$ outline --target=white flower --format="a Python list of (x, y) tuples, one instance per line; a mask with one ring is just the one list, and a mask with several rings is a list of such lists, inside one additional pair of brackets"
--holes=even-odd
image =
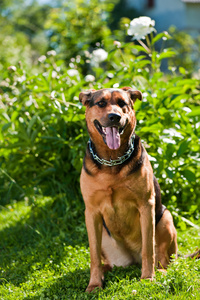
[(113, 88), (119, 88), (119, 83), (115, 83), (114, 85), (113, 83)]
[(52, 78), (56, 78), (57, 76), (57, 72), (53, 70), (52, 73)]
[(67, 72), (70, 77), (76, 76), (80, 75), (79, 74), (78, 70), (74, 69), (69, 69)]
[(134, 36), (133, 39), (140, 40), (140, 39), (144, 39), (146, 35), (154, 31), (155, 31), (154, 25), (155, 27), (155, 21), (148, 17), (138, 17), (140, 18), (136, 18), (131, 21), (130, 24), (128, 31), (128, 35), (133, 36)]
[(163, 133), (169, 136), (173, 137), (175, 137), (173, 136), (178, 137), (183, 139), (184, 138), (181, 134), (181, 133), (177, 131), (177, 130), (173, 128), (168, 128), (170, 129), (165, 129), (164, 128)]
[(113, 78), (114, 76), (114, 74), (110, 72), (107, 74), (108, 79), (109, 78)]
[(39, 57), (38, 60), (38, 61), (42, 63), (46, 60), (46, 57), (47, 56), (43, 55)]
[(55, 99), (56, 95), (56, 91), (54, 89), (51, 93), (51, 99)]
[(97, 62), (101, 62), (107, 59), (108, 54), (104, 49), (100, 48), (98, 49), (93, 51), (93, 56)]
[(86, 83), (87, 82), (91, 82), (95, 81), (95, 77), (92, 75), (86, 75), (85, 78)]
[(135, 295), (137, 294), (137, 290), (132, 290), (132, 294)]
[(51, 50), (47, 52), (47, 55), (52, 56), (56, 56), (56, 51), (55, 50)]
[(120, 48), (121, 47), (121, 43), (118, 41), (114, 41), (113, 43), (116, 47), (117, 45), (117, 48)]
[(81, 59), (81, 56), (79, 55), (77, 55), (76, 60), (77, 63), (80, 63)]
[(29, 107), (30, 106), (33, 104), (33, 98), (31, 94), (29, 97), (29, 99), (30, 100), (26, 101), (25, 105)]
[(148, 157), (150, 161), (154, 161), (157, 162), (156, 158), (148, 154)]
[(70, 68), (74, 69), (75, 66), (74, 63), (70, 62), (69, 65)]
[(24, 119), (21, 117), (19, 117), (19, 122), (22, 123), (24, 122)]
[(183, 107), (182, 109), (187, 112), (188, 112), (188, 113), (192, 111), (189, 107)]
[(10, 66), (9, 65), (8, 70), (10, 70), (14, 72), (18, 69), (14, 66)]
[(88, 52), (90, 51), (84, 51), (85, 56), (89, 58), (91, 58), (91, 53)]
[(97, 67), (98, 67), (100, 63), (106, 60), (108, 56), (108, 54), (104, 49), (100, 48), (96, 50), (95, 50), (92, 52), (91, 65)]
[(26, 80), (26, 76), (23, 74), (22, 76), (17, 78), (17, 81), (21, 83), (25, 81)]

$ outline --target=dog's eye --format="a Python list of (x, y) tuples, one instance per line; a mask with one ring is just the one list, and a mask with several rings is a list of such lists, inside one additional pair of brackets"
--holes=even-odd
[(105, 107), (107, 105), (106, 101), (102, 100), (97, 103), (97, 105), (101, 108)]
[(118, 102), (118, 104), (121, 108), (125, 106), (127, 104), (121, 99), (119, 99)]

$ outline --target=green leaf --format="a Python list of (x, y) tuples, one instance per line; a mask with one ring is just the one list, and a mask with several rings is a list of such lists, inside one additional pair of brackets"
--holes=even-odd
[(185, 68), (181, 67), (179, 67), (179, 72), (184, 75), (186, 74), (186, 72)]
[(172, 57), (176, 54), (175, 51), (171, 50), (168, 50), (164, 49), (167, 50), (157, 56), (158, 57), (158, 61), (163, 60), (161, 59)]
[(169, 178), (172, 179), (173, 179), (174, 175), (173, 171), (172, 171), (168, 169), (166, 169), (166, 172)]
[(177, 155), (180, 157), (188, 148), (188, 144), (189, 146), (190, 141), (185, 141), (187, 140), (184, 141), (181, 143), (177, 152)]
[(184, 100), (188, 100), (190, 97), (190, 95), (186, 94), (183, 94), (179, 95), (176, 97), (169, 103), (168, 108), (172, 107), (173, 106), (177, 103), (178, 105), (180, 103), (179, 107), (180, 106), (182, 106), (181, 102), (179, 101)]
[(37, 177), (38, 178), (46, 176), (50, 174), (52, 174), (56, 172), (56, 169), (54, 168), (49, 168), (40, 173)]
[(9, 123), (11, 121), (10, 118), (7, 113), (3, 113), (2, 115)]
[(134, 82), (138, 83), (141, 87), (143, 89), (145, 89), (148, 84), (148, 82), (146, 78), (142, 76), (138, 75), (139, 76), (136, 76), (133, 78)]
[(33, 144), (35, 140), (38, 135), (39, 131), (41, 130), (42, 126), (40, 125), (39, 127), (32, 132), (31, 136), (30, 140), (31, 138), (31, 143)]
[(167, 144), (166, 158), (167, 160), (171, 160), (172, 158), (172, 156), (175, 151), (175, 145), (171, 143)]
[(161, 115), (163, 115), (169, 112), (165, 107), (161, 107), (163, 108), (159, 108), (158, 111)]
[(153, 44), (154, 44), (162, 38), (164, 37), (168, 39), (172, 38), (171, 37), (168, 33), (169, 32), (164, 32), (157, 34), (152, 40), (151, 42), (153, 46)]
[(2, 127), (2, 131), (6, 131), (10, 126), (11, 128), (12, 122), (9, 122), (7, 123)]
[(19, 112), (18, 111), (15, 111), (12, 113), (11, 120), (13, 123), (15, 121), (19, 114)]
[(33, 116), (29, 123), (27, 129), (27, 133), (29, 137), (32, 128), (34, 124), (35, 124), (37, 120), (37, 116), (35, 116), (37, 115)]
[(139, 45), (135, 45), (131, 48), (134, 48), (139, 51), (145, 52), (145, 53), (149, 54), (149, 51), (143, 47)]
[(186, 179), (190, 182), (196, 181), (196, 177), (195, 173), (191, 172), (193, 171), (187, 170), (185, 170), (181, 172)]
[(195, 107), (191, 112), (186, 115), (189, 117), (191, 117), (200, 116), (200, 107), (198, 106), (199, 107)]
[(158, 123), (158, 124), (154, 124), (150, 126), (146, 126), (141, 129), (140, 132), (150, 132), (159, 134), (160, 130), (160, 127), (162, 126), (158, 126), (162, 124)]
[(136, 63), (137, 68), (142, 68), (149, 64), (150, 64), (152, 63), (148, 60), (142, 60)]

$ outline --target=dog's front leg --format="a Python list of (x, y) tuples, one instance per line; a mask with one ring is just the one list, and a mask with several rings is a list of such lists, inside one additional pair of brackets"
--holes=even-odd
[(102, 229), (103, 223), (101, 214), (94, 212), (91, 208), (91, 210), (86, 208), (85, 213), (86, 224), (88, 235), (90, 250), (91, 267), (90, 270), (90, 281), (86, 291), (89, 292), (93, 291), (97, 287), (101, 288), (103, 285), (102, 279), (102, 275), (101, 254)]
[(155, 259), (155, 199), (153, 196), (149, 201), (140, 208), (140, 220), (141, 224), (142, 242), (142, 272), (141, 279), (145, 279), (144, 278), (148, 279), (153, 280), (154, 273)]

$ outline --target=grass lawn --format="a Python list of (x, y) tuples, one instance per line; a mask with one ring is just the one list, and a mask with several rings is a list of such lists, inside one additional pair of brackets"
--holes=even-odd
[[(145, 280), (140, 282), (141, 269), (135, 266), (124, 268), (115, 268), (105, 276), (105, 290), (90, 294), (84, 292), (89, 281), (89, 250), (84, 220), (84, 206), (80, 204), (80, 211), (73, 210), (73, 206), (66, 205), (64, 198), (58, 196), (57, 199), (49, 198), (39, 198), (30, 205), (27, 201), (9, 204), (5, 207), (0, 207), (0, 300), (6, 300), (13, 299), (18, 300), (22, 299), (26, 300), (47, 299), (53, 300), (60, 299), (171, 299), (200, 299), (200, 260), (196, 260), (180, 258), (170, 266), (166, 275), (156, 272), (156, 280), (152, 283)], [(178, 231), (179, 254), (185, 254), (195, 251), (200, 245), (200, 230), (190, 227), (187, 231)]]

